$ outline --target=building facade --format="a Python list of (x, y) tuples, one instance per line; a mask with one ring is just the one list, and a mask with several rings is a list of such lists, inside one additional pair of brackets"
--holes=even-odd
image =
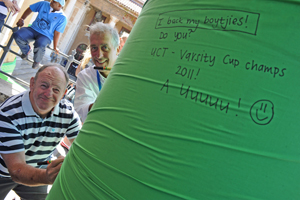
[[(72, 54), (72, 50), (76, 50), (78, 58), (83, 53), (85, 49), (89, 44), (88, 36), (89, 32), (88, 26), (97, 21), (101, 21), (107, 23), (116, 28), (120, 36), (129, 34), (135, 23), (144, 3), (147, 0), (66, 0), (66, 4), (63, 9), (67, 17), (68, 21), (65, 31), (60, 36), (58, 47), (60, 51), (68, 55)], [(32, 4), (39, 1), (37, 0), (18, 0), (18, 3), (21, 9), (21, 12), (14, 16), (10, 15), (6, 18), (8, 24), (13, 27), (26, 9)], [(2, 46), (6, 43), (11, 34), (11, 31), (4, 28), (0, 35), (0, 39)], [(25, 26), (27, 26), (34, 21), (37, 14), (33, 13), (25, 19)], [(7, 56), (6, 62), (10, 62), (14, 60), (16, 56), (12, 55)], [(16, 44), (13, 44), (12, 49), (18, 52), (18, 48)], [(45, 55), (50, 57), (51, 51), (47, 50)]]

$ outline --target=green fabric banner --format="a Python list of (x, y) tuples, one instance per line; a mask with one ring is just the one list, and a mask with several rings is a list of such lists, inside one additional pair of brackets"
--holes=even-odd
[(215, 0), (208, 1), (196, 0), (149, 0), (144, 7), (126, 43), (95, 104), (65, 160), (47, 200), (66, 199), (124, 199), (131, 200), (220, 199), (271, 200), (300, 199), (300, 150), (299, 105), (300, 94), (297, 88), (300, 84), (299, 49), (300, 49), (299, 24), (300, 1), (259, 0), (243, 1), (231, 0), (227, 1)]

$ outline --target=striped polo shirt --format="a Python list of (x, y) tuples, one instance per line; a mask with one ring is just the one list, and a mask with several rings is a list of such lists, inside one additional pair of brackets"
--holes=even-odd
[[(4, 154), (7, 154), (25, 151), (25, 155), (26, 163), (34, 167), (37, 167), (37, 162), (46, 160), (52, 153), (61, 140), (66, 135), (70, 140), (76, 137), (81, 127), (81, 123), (78, 115), (69, 101), (63, 99), (58, 103), (47, 117), (43, 119), (35, 113), (31, 104), (29, 97), (29, 91), (27, 91), (11, 97), (4, 102), (0, 107), (0, 154)], [(6, 177), (10, 177), (6, 166), (1, 156), (0, 156), (0, 176)]]

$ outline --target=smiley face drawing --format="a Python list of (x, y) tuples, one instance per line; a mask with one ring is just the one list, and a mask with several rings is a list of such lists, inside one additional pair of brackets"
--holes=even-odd
[(274, 105), (271, 101), (267, 100), (258, 100), (251, 106), (250, 111), (250, 115), (252, 119), (256, 124), (261, 125), (266, 125), (270, 123), (274, 116)]

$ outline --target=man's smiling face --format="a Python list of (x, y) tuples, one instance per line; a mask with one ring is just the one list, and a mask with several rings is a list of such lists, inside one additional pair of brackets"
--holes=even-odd
[(53, 9), (54, 11), (58, 11), (62, 8), (61, 4), (53, 0), (52, 0), (50, 4), (50, 5)]
[(30, 100), (33, 108), (35, 112), (43, 118), (47, 116), (47, 115), (59, 102), (63, 97), (66, 91), (66, 84), (67, 86), (66, 80), (64, 74), (61, 70), (54, 66), (50, 66), (45, 69), (39, 73), (36, 79), (33, 76), (30, 81)]
[(90, 49), (92, 57), (93, 63), (98, 67), (113, 67), (114, 64), (117, 58), (117, 56), (119, 48), (115, 48), (113, 45), (112, 41), (112, 37), (110, 33), (106, 33), (104, 34), (92, 34), (90, 37)]

